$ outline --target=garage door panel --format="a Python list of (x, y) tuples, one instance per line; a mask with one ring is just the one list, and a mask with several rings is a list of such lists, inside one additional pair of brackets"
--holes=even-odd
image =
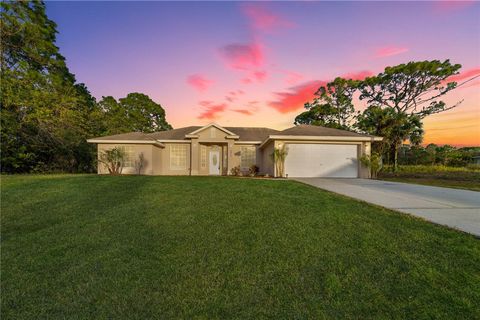
[(325, 144), (288, 144), (288, 154), (285, 161), (285, 172), (290, 177), (345, 177), (347, 178), (358, 177), (357, 145)]

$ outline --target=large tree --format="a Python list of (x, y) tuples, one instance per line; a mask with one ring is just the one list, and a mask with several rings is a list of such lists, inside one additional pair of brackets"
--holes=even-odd
[(429, 115), (449, 110), (457, 106), (461, 102), (448, 106), (440, 99), (448, 92), (456, 88), (457, 82), (448, 82), (448, 78), (453, 75), (457, 74), (462, 65), (458, 64), (452, 65), (449, 60), (441, 61), (435, 60), (430, 61), (411, 62), (392, 67), (388, 67), (381, 73), (376, 76), (370, 77), (361, 82), (359, 88), (361, 93), (360, 100), (366, 100), (369, 105), (393, 108), (395, 112), (416, 115), (421, 119)]
[(88, 115), (92, 107), (92, 98), (84, 86), (76, 84), (74, 75), (69, 72), (64, 59), (55, 43), (56, 35), (56, 24), (46, 16), (44, 3), (39, 1), (3, 1), (1, 5), (1, 103), (2, 171), (13, 172), (49, 169), (47, 170), (78, 171), (85, 167), (91, 167), (92, 158), (76, 149), (88, 149), (85, 140), (88, 129)]
[(55, 43), (57, 31), (55, 23), (47, 17), (43, 1), (2, 1), (0, 14), (1, 20), (1, 69), (0, 96), (1, 128), (0, 132), (1, 144), (1, 171), (12, 173), (38, 171), (89, 172), (95, 169), (96, 156), (94, 146), (85, 142), (88, 137), (132, 131), (148, 132), (172, 128), (166, 121), (164, 109), (143, 94), (131, 94), (117, 103), (114, 99), (99, 105), (84, 84), (77, 84), (74, 75), (69, 71), (64, 59)]
[(320, 87), (315, 94), (314, 101), (305, 103), (305, 108), (308, 110), (296, 116), (294, 124), (308, 124), (328, 127), (342, 129), (351, 129), (352, 121), (354, 117), (354, 106), (352, 101), (353, 95), (357, 89), (358, 81), (338, 77), (333, 81), (328, 83), (324, 86)]
[(374, 105), (368, 107), (364, 112), (358, 115), (355, 126), (363, 132), (373, 135), (383, 137), (382, 142), (374, 142), (374, 148), (376, 152), (387, 157), (387, 163), (391, 160), (397, 164), (398, 150), (403, 141), (408, 140), (413, 145), (418, 146), (422, 141), (424, 132), (421, 120), (417, 115), (408, 115), (404, 113), (398, 113), (391, 107), (383, 108)]
[(124, 98), (117, 100), (111, 96), (105, 97), (99, 102), (99, 106), (104, 113), (104, 122), (106, 134), (115, 134), (133, 131), (142, 132), (152, 132), (172, 129), (171, 125), (166, 120), (165, 115), (165, 111), (160, 104), (158, 104), (146, 95), (139, 93), (130, 93)]
[[(462, 65), (456, 64), (451, 64), (449, 60), (442, 61), (434, 60), (432, 61), (411, 62), (392, 67), (388, 67), (381, 73), (376, 76), (367, 78), (359, 84), (360, 100), (366, 100), (368, 107), (359, 118), (357, 127), (366, 132), (384, 135), (391, 151), (393, 152), (393, 160), (395, 167), (397, 166), (398, 150), (401, 143), (408, 138), (412, 141), (420, 141), (423, 133), (420, 125), (423, 118), (430, 115), (455, 108), (461, 101), (449, 106), (442, 99), (444, 95), (457, 87), (457, 83), (448, 81), (449, 77), (458, 73)], [(383, 127), (385, 122), (378, 121), (379, 116), (382, 119), (386, 118), (391, 125), (387, 128)]]

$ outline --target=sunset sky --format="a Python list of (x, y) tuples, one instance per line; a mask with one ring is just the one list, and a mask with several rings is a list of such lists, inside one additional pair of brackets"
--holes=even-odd
[[(462, 63), (461, 74), (454, 79), (460, 82), (480, 74), (480, 3), (472, 1), (462, 2), (307, 2), (47, 2), (47, 14), (59, 25), (57, 43), (69, 66), (79, 82), (84, 82), (97, 99), (110, 95), (120, 99), (131, 92), (144, 92), (165, 108), (168, 121), (175, 127), (204, 124), (214, 122), (227, 126), (262, 126), (280, 129), (292, 126), (295, 116), (303, 111), (303, 104), (311, 98), (319, 85), (340, 75), (359, 79), (381, 72), (384, 67), (417, 60), (450, 59), (452, 63)], [(464, 145), (480, 145), (480, 77), (447, 95), (444, 100), (452, 104), (463, 99), (463, 103), (456, 109), (425, 119), (425, 143)]]

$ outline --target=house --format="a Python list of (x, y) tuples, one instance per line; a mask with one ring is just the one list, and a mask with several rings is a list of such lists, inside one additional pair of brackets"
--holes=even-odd
[[(369, 155), (372, 141), (381, 141), (382, 138), (343, 130), (307, 125), (300, 125), (281, 131), (268, 128), (248, 127), (224, 127), (213, 123), (205, 126), (193, 126), (152, 133), (143, 133), (135, 132), (89, 139), (88, 142), (97, 144), (99, 154), (104, 150), (120, 147), (126, 152), (126, 158), (122, 173), (127, 174), (139, 173), (149, 175), (229, 175), (234, 167), (239, 166), (244, 173), (253, 165), (258, 166), (260, 173), (272, 176), (279, 176), (271, 155), (275, 148), (286, 148), (288, 153), (284, 163), (286, 177), (358, 177), (369, 178), (369, 170), (360, 164), (359, 158), (365, 154)], [(99, 163), (98, 174), (108, 173), (107, 169)], [(143, 158), (141, 172), (137, 172), (140, 158)]]

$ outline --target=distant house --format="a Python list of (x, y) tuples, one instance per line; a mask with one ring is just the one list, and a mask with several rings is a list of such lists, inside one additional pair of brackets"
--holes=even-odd
[[(360, 177), (369, 178), (369, 170), (360, 164), (359, 159), (363, 154), (370, 154), (371, 142), (383, 140), (382, 138), (348, 131), (317, 126), (301, 125), (281, 131), (267, 128), (249, 127), (224, 127), (213, 123), (205, 126), (193, 126), (152, 133), (143, 133), (135, 132), (89, 139), (88, 142), (97, 144), (99, 153), (104, 150), (120, 147), (124, 149), (127, 156), (122, 173), (129, 174), (135, 173), (135, 163), (142, 153), (144, 164), (141, 174), (150, 175), (229, 175), (234, 167), (238, 167), (245, 172), (253, 165), (259, 166), (260, 173), (278, 176), (271, 155), (275, 148), (286, 148), (288, 152), (285, 161), (285, 174), (291, 177), (345, 177), (351, 178)], [(99, 163), (98, 174), (104, 174), (109, 172)]]

